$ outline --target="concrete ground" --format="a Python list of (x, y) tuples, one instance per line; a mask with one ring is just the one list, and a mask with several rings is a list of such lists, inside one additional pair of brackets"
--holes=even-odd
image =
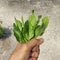
[(40, 48), (41, 48), (41, 54), (39, 56), (38, 60), (60, 60), (60, 0), (0, 0), (0, 20), (4, 23), (2, 24), (5, 29), (6, 27), (8, 31), (8, 28), (10, 33), (11, 31), (12, 34), (8, 37), (4, 39), (0, 39), (0, 60), (8, 60), (9, 57), (12, 52), (16, 46), (17, 42), (13, 34), (12, 30), (12, 28), (14, 20), (14, 16), (19, 19), (21, 19), (21, 16), (24, 16), (25, 21), (26, 20), (28, 16), (31, 12), (32, 8), (33, 9), (35, 10), (35, 14), (38, 15), (40, 14), (44, 16), (49, 16), (50, 20), (50, 21), (49, 25), (44, 34), (42, 37), (43, 37), (45, 42), (42, 44)]

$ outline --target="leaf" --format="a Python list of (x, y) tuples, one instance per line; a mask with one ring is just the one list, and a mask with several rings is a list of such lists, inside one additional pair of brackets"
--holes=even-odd
[(34, 37), (34, 31), (33, 27), (29, 27), (29, 40)]
[(15, 23), (17, 27), (18, 27), (21, 32), (22, 29), (22, 23), (18, 20), (15, 18)]
[(40, 15), (38, 16), (37, 25), (40, 23), (40, 18), (41, 20), (42, 15)]
[(20, 31), (18, 30), (16, 24), (15, 26), (15, 22), (13, 25), (14, 27), (13, 32), (14, 30), (14, 34), (18, 42), (20, 42)]
[(34, 36), (34, 31), (37, 23), (35, 13), (34, 15), (34, 10), (32, 10), (32, 14), (30, 15), (28, 20), (29, 24), (29, 39), (33, 38)]
[(40, 31), (40, 36), (42, 36), (43, 35), (45, 31), (44, 27), (41, 26)]
[(23, 43), (27, 42), (26, 41), (26, 39), (24, 38), (22, 33), (16, 25), (14, 22), (13, 26), (14, 26), (13, 32), (14, 30), (14, 34), (18, 42)]
[(42, 19), (42, 23), (43, 27), (47, 28), (47, 27), (49, 23), (49, 18), (47, 16)]
[(2, 37), (4, 33), (3, 29), (1, 25), (1, 22), (0, 25), (0, 37)]
[(4, 33), (4, 32), (1, 28), (0, 30), (0, 37), (2, 37)]
[(35, 28), (37, 21), (36, 22), (36, 17), (34, 13), (34, 10), (32, 10), (32, 14), (30, 15), (28, 20), (29, 22), (29, 26), (33, 26), (33, 28)]
[(41, 29), (40, 25), (38, 25), (35, 30), (35, 37), (38, 37), (39, 36), (41, 32), (40, 29)]
[(24, 27), (24, 22), (23, 15), (21, 19), (22, 21), (22, 27)]
[(29, 25), (28, 20), (27, 20), (24, 25), (23, 32), (24, 36), (28, 41), (29, 39)]
[(42, 19), (42, 24), (40, 30), (41, 28), (40, 32), (41, 31), (40, 37), (41, 36), (41, 34), (42, 36), (45, 31), (49, 23), (49, 18), (47, 16)]

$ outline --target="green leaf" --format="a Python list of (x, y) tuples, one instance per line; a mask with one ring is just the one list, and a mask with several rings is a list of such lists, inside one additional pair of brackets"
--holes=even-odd
[(17, 27), (15, 23), (13, 24), (14, 28), (13, 31), (16, 38), (18, 42), (20, 42), (20, 38), (19, 40), (20, 36), (20, 32)]
[(45, 28), (41, 26), (40, 31), (40, 36), (42, 36), (44, 34), (45, 30)]
[(21, 32), (22, 29), (22, 23), (18, 20), (15, 18), (15, 22), (16, 26), (20, 29)]
[(40, 35), (41, 31), (40, 30), (41, 26), (39, 25), (38, 25), (35, 30), (35, 37), (38, 37)]
[(33, 38), (34, 36), (34, 31), (37, 23), (35, 13), (34, 15), (34, 10), (32, 10), (32, 14), (30, 15), (28, 20), (29, 24), (29, 39)]
[(42, 19), (42, 23), (43, 27), (47, 28), (47, 27), (49, 23), (49, 18), (47, 16)]
[(0, 37), (2, 37), (4, 33), (3, 29), (1, 25), (1, 22), (0, 25)]
[(47, 16), (42, 19), (42, 24), (40, 30), (41, 31), (40, 36), (43, 35), (43, 34), (45, 31), (49, 23), (49, 18)]
[(16, 37), (17, 41), (21, 43), (25, 43), (26, 41), (26, 39), (24, 38), (22, 33), (16, 25), (14, 22), (13, 26), (14, 26), (13, 32), (14, 30), (14, 36)]
[(29, 22), (29, 26), (33, 26), (34, 29), (36, 26), (37, 20), (36, 22), (36, 17), (34, 13), (34, 10), (33, 10), (31, 15), (30, 15), (28, 20)]
[(32, 13), (34, 13), (34, 10), (32, 10)]
[(32, 27), (29, 27), (29, 40), (34, 37), (34, 27), (30, 26)]
[(40, 18), (41, 20), (42, 15), (39, 15), (38, 17), (37, 24), (41, 23), (40, 22)]
[(1, 28), (0, 31), (0, 37), (3, 37), (1, 36), (5, 33), (4, 32)]
[(28, 20), (27, 20), (24, 25), (23, 32), (24, 37), (28, 40), (29, 40), (29, 25)]
[(22, 21), (22, 27), (24, 27), (24, 22), (23, 15), (21, 19)]

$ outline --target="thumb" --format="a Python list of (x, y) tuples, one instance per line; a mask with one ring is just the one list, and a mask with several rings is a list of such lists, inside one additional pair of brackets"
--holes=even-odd
[(38, 39), (34, 39), (36, 38), (32, 39), (30, 39), (32, 40), (27, 43), (29, 48), (33, 48), (34, 46), (39, 45), (43, 43), (43, 39), (42, 38)]

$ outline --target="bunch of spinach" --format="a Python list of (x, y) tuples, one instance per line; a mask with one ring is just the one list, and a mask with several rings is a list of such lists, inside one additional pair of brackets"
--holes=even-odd
[[(27, 42), (33, 38), (37, 38), (39, 36), (43, 35), (43, 33), (44, 33), (46, 28), (47, 28), (49, 22), (49, 18), (47, 16), (42, 18), (43, 17), (41, 15), (39, 15), (37, 20), (36, 17), (34, 13), (34, 10), (32, 10), (32, 14), (29, 16), (28, 20), (27, 20), (24, 22), (23, 16), (21, 20), (22, 21), (20, 21), (15, 18), (15, 23), (13, 25), (13, 31), (16, 38), (18, 42), (22, 43), (26, 43)], [(40, 23), (42, 19), (42, 23), (40, 25)]]

